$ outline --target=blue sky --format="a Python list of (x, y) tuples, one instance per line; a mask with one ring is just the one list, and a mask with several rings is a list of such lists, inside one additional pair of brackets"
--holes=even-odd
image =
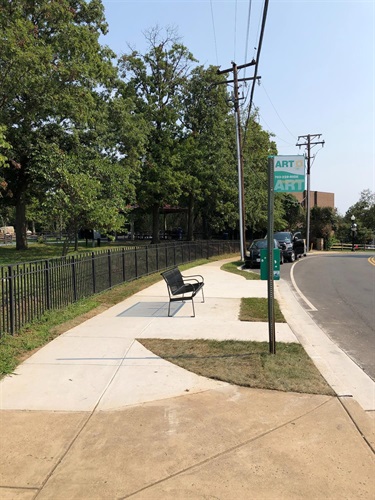
[[(279, 155), (302, 154), (304, 150), (296, 147), (298, 136), (309, 134), (322, 134), (320, 139), (325, 141), (325, 147), (315, 146), (311, 152), (316, 155), (311, 168), (311, 190), (335, 193), (335, 205), (342, 215), (358, 200), (362, 191), (368, 189), (375, 191), (375, 0), (270, 0), (258, 72), (261, 77), (261, 84), (255, 88), (254, 103), (259, 109), (260, 121), (263, 128), (275, 134)], [(110, 34), (100, 40), (118, 54), (127, 53), (130, 45), (142, 53), (146, 51), (144, 32), (157, 25), (161, 28), (172, 26), (176, 28), (183, 43), (204, 66), (220, 65), (222, 69), (231, 67), (232, 60), (240, 65), (255, 57), (264, 1), (252, 0), (249, 23), (249, 0), (136, 0), (103, 0)], [(252, 75), (252, 67), (239, 73), (239, 78)]]

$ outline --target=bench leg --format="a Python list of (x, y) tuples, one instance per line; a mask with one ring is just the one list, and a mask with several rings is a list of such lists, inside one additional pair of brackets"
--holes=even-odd
[(170, 307), (171, 301), (169, 301), (168, 308), (168, 317), (170, 317)]
[(203, 287), (202, 287), (201, 291), (202, 289), (202, 301), (204, 304), (205, 301)]
[(191, 299), (192, 301), (193, 314), (192, 317), (195, 317), (195, 311), (194, 302), (193, 298)]

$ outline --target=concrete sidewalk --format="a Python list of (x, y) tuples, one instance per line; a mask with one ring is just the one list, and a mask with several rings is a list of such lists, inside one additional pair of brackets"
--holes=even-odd
[(301, 342), (323, 375), (340, 397), (331, 397), (242, 388), (195, 375), (155, 356), (138, 342), (136, 338), (195, 338), (268, 340), (268, 323), (242, 323), (237, 319), (241, 297), (267, 297), (267, 283), (262, 281), (250, 281), (220, 270), (222, 260), (192, 269), (186, 274), (203, 274), (205, 279), (205, 303), (195, 300), (196, 318), (191, 318), (191, 303), (174, 303), (174, 316), (167, 318), (168, 297), (164, 281), (156, 284), (63, 334), (25, 361), (14, 374), (0, 382), (0, 445), (0, 499), (104, 499), (137, 498), (142, 499), (195, 498), (245, 499), (340, 498), (373, 498), (375, 494), (374, 465), (374, 413), (375, 385), (345, 354), (329, 343), (325, 336), (300, 307), (286, 282), (276, 283), (276, 294), (289, 324), (276, 324), (276, 342)]

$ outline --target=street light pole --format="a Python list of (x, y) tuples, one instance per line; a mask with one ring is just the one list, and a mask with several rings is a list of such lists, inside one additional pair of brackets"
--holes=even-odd
[(355, 251), (354, 244), (355, 238), (357, 231), (357, 225), (355, 222), (355, 217), (353, 214), (351, 217), (352, 224), (351, 222), (351, 227), (352, 245), (352, 249), (353, 253)]

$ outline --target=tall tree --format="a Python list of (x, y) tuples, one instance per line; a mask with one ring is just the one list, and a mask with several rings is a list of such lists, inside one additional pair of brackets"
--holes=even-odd
[(312, 238), (323, 238), (325, 242), (326, 249), (329, 246), (328, 243), (330, 239), (333, 235), (337, 227), (338, 216), (337, 215), (337, 210), (331, 207), (322, 207), (314, 206), (311, 210), (310, 217), (311, 225), (310, 227)]
[[(63, 148), (65, 143), (71, 151), (80, 141), (80, 136), (85, 135), (89, 139), (91, 129), (100, 116), (97, 103), (108, 96), (106, 91), (115, 79), (116, 71), (112, 63), (114, 55), (109, 49), (99, 44), (99, 36), (107, 30), (102, 2), (98, 0), (61, 0), (57, 1), (43, 0), (36, 1), (22, 0), (16, 2), (0, 1), (0, 123), (6, 126), (6, 139), (11, 145), (6, 166), (2, 170), (6, 191), (2, 201), (16, 206), (16, 237), (17, 249), (26, 249), (26, 211), (29, 200), (36, 197), (41, 200), (53, 188), (51, 170), (61, 168), (61, 163), (55, 166), (47, 160), (51, 144), (56, 144), (58, 148)], [(40, 158), (46, 158), (43, 164)]]
[[(244, 158), (245, 207), (246, 215), (246, 224), (252, 233), (265, 232), (267, 228), (267, 201), (268, 197), (267, 190), (267, 180), (268, 156), (277, 154), (276, 144), (272, 139), (272, 135), (261, 127), (257, 120), (257, 110), (251, 115), (243, 134), (244, 140), (243, 152)], [(275, 227), (285, 226), (284, 212), (281, 197), (275, 197), (274, 219)]]
[(233, 119), (226, 89), (224, 77), (217, 75), (217, 68), (212, 66), (207, 69), (200, 66), (193, 70), (185, 89), (183, 116), (183, 133), (180, 146), (182, 159), (181, 168), (181, 173), (183, 177), (183, 198), (188, 207), (188, 240), (193, 239), (194, 220), (199, 219), (203, 222), (204, 236), (208, 238), (212, 231), (216, 233), (229, 227), (235, 228), (238, 215), (236, 196), (237, 191), (236, 176), (235, 141), (233, 126)]
[(159, 209), (165, 204), (176, 204), (180, 196), (182, 179), (177, 168), (180, 160), (178, 153), (178, 138), (180, 126), (182, 90), (186, 82), (194, 58), (185, 46), (181, 44), (174, 30), (169, 28), (164, 32), (156, 27), (145, 34), (148, 44), (148, 52), (143, 55), (134, 50), (120, 59), (119, 65), (121, 73), (125, 81), (133, 88), (133, 92), (137, 99), (137, 112), (143, 115), (150, 127), (137, 193), (138, 203), (145, 209), (151, 211), (153, 220), (152, 237), (152, 243), (159, 243)]

